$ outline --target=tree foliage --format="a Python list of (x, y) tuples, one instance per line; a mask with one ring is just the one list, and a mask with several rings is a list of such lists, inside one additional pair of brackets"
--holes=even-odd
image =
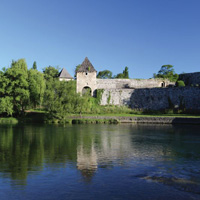
[(81, 66), (81, 64), (80, 64), (76, 66), (74, 72), (74, 77), (76, 78), (77, 71), (78, 71)]
[(104, 79), (111, 79), (112, 77), (112, 72), (108, 70), (103, 70), (105, 71), (99, 71), (98, 75), (97, 73), (97, 78)]
[(35, 70), (37, 69), (37, 65), (35, 60), (32, 67), (32, 69), (36, 69)]
[(172, 65), (163, 65), (159, 71), (158, 72), (158, 73), (153, 75), (154, 78), (164, 78), (169, 80), (173, 82), (176, 82), (177, 81), (179, 76), (177, 76), (179, 75), (175, 73), (174, 68)]
[(30, 69), (28, 73), (29, 90), (30, 92), (30, 101), (31, 105), (35, 108), (39, 105), (40, 106), (42, 105), (43, 99), (44, 94), (46, 85), (45, 82), (44, 75), (40, 72), (34, 69)]
[(58, 78), (59, 73), (59, 69), (52, 66), (50, 66), (43, 69), (44, 78), (48, 81), (50, 79), (54, 78)]
[(0, 114), (2, 114), (10, 116), (13, 114), (18, 115), (23, 114), (27, 108), (31, 107), (31, 106), (35, 108), (38, 104), (41, 106), (44, 94), (45, 86), (45, 82), (43, 74), (35, 69), (31, 68), (33, 69), (28, 70), (28, 69), (25, 59), (20, 59), (16, 61), (12, 61), (11, 65), (9, 68), (5, 69), (1, 72), (0, 73)]
[(176, 83), (176, 86), (179, 87), (185, 87), (185, 85), (184, 81), (180, 80), (179, 79)]
[(7, 69), (4, 75), (8, 81), (8, 82), (5, 88), (5, 92), (4, 94), (12, 99), (13, 109), (14, 112), (19, 114), (24, 112), (26, 110), (25, 109), (29, 103), (30, 91), (29, 93), (28, 74), (28, 70), (26, 62), (24, 59), (20, 59), (17, 61), (12, 61), (11, 67)]
[(122, 73), (117, 74), (114, 78), (124, 79), (128, 79), (129, 77), (128, 67), (126, 66)]
[(123, 72), (124, 78), (127, 78), (128, 80), (129, 76), (128, 67), (126, 66)]

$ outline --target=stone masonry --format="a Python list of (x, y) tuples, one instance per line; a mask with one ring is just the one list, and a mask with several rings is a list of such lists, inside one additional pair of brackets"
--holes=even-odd
[(175, 87), (171, 88), (151, 88), (129, 89), (107, 89), (103, 91), (101, 104), (104, 105), (112, 104), (113, 105), (126, 105), (134, 109), (158, 110), (161, 110), (171, 108), (179, 109), (184, 107), (185, 109), (194, 110), (199, 110), (200, 112), (200, 88), (196, 87)]

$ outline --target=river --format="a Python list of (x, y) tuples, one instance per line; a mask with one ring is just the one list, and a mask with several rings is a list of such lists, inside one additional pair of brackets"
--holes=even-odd
[(105, 125), (49, 125), (28, 124), (24, 125), (0, 125), (0, 200), (16, 200), (65, 199), (135, 199), (176, 199), (180, 200), (189, 199), (200, 199), (200, 126), (183, 125), (179, 126), (165, 125), (135, 125), (131, 124)]

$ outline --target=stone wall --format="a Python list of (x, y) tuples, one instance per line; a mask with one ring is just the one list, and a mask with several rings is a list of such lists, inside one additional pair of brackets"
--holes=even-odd
[(169, 82), (168, 80), (158, 79), (98, 79), (96, 80), (97, 88), (98, 89), (115, 89), (130, 88), (134, 89), (135, 88), (146, 88), (161, 87), (165, 87), (170, 85), (174, 85), (176, 83)]
[(131, 102), (130, 100), (132, 95), (134, 91), (133, 89), (108, 89), (104, 90), (104, 91), (102, 95), (101, 105), (126, 105), (131, 106)]
[(199, 110), (200, 110), (200, 90), (199, 88), (187, 87), (176, 87), (174, 88), (160, 88), (142, 89), (138, 89), (133, 92), (131, 98), (131, 106), (132, 108), (145, 109), (160, 110), (172, 107), (177, 108), (185, 107), (186, 109)]
[(117, 105), (127, 105), (134, 109), (141, 109), (160, 110), (170, 108), (179, 108), (184, 107), (187, 109), (196, 110), (200, 110), (200, 88), (190, 87), (175, 87), (173, 88), (156, 88), (134, 89), (108, 89), (103, 92), (101, 104), (104, 105), (110, 104)]
[(185, 85), (190, 86), (193, 84), (195, 86), (197, 83), (200, 87), (200, 72), (197, 72), (193, 73), (189, 73), (181, 74), (179, 75), (179, 79), (184, 81), (185, 83)]

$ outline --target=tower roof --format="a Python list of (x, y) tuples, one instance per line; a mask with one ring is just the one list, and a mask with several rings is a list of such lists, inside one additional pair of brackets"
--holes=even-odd
[(96, 72), (95, 68), (93, 66), (87, 57), (86, 57), (83, 62), (80, 66), (80, 68), (76, 71), (79, 72)]
[(65, 68), (63, 68), (59, 74), (59, 78), (63, 78), (72, 79), (74, 78), (69, 74)]

